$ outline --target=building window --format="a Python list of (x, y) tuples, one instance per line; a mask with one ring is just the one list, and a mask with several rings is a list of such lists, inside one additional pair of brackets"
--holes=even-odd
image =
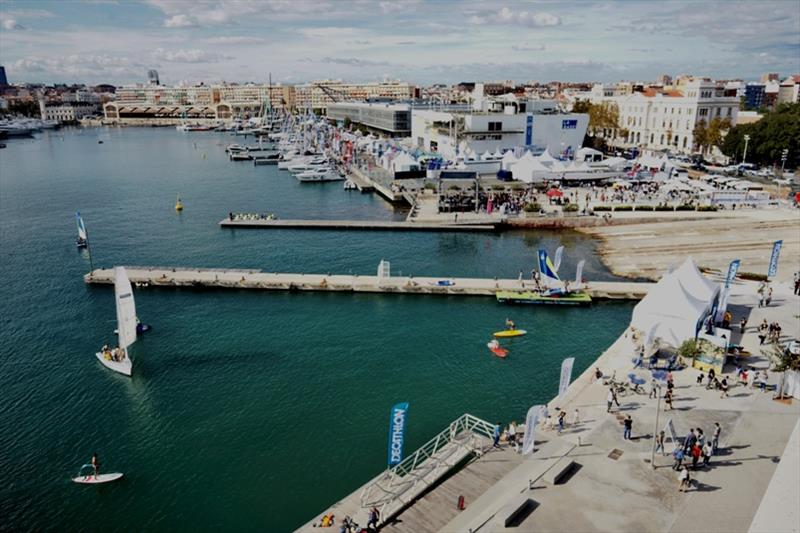
[(708, 109), (704, 108), (700, 108), (702, 109), (699, 109), (699, 116), (707, 116), (708, 114)]
[(488, 122), (488, 131), (502, 131), (502, 122)]

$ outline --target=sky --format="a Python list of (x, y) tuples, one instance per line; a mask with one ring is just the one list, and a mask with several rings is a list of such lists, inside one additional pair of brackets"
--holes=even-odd
[(685, 0), (557, 1), (427, 0), (92, 0), (22, 1), (0, 0), (0, 65), (4, 65), (10, 82), (110, 83), (116, 85), (145, 82), (148, 68), (158, 69), (162, 84), (266, 81), (271, 73), (273, 82), (297, 83), (328, 78), (359, 82), (394, 78), (422, 85), (480, 80), (549, 81), (586, 81), (651, 80), (660, 74), (695, 74), (721, 79), (756, 79), (764, 72), (777, 72), (784, 76), (800, 73), (800, 0), (699, 1)]

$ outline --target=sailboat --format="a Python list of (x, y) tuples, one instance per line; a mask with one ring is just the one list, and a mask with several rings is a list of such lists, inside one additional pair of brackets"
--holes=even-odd
[(84, 223), (81, 216), (79, 212), (76, 212), (76, 218), (78, 235), (76, 239), (76, 244), (78, 248), (85, 248), (88, 246), (88, 242), (87, 235)]
[(101, 352), (96, 353), (96, 356), (105, 367), (130, 377), (132, 372), (132, 363), (127, 349), (137, 340), (137, 320), (133, 295), (131, 284), (124, 267), (115, 267), (114, 271), (115, 275), (115, 297), (117, 321), (118, 347), (110, 351), (106, 346)]

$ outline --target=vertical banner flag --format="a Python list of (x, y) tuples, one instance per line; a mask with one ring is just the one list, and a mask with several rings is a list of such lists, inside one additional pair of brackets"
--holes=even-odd
[(391, 410), (390, 427), (388, 447), (388, 462), (390, 467), (395, 465), (401, 462), (403, 458), (404, 435), (406, 426), (407, 413), (409, 405), (409, 402), (396, 403)]
[(768, 277), (774, 277), (777, 273), (777, 269), (779, 257), (782, 245), (783, 240), (779, 240), (774, 242), (772, 253), (769, 264)]
[(525, 433), (523, 438), (522, 455), (528, 455), (532, 453), (534, 449), (535, 439), (535, 430), (544, 407), (543, 405), (534, 405), (529, 410), (526, 417), (526, 424)]
[(674, 427), (672, 419), (670, 418), (667, 423), (665, 427), (665, 431), (668, 435), (668, 437), (672, 442), (676, 449), (679, 445), (678, 438)]
[(715, 322), (721, 322), (724, 315), (727, 309), (727, 304), (732, 283), (736, 276), (741, 263), (738, 259), (731, 262), (727, 273), (722, 293), (719, 300), (714, 319)]
[(585, 260), (580, 260), (576, 268), (576, 270), (575, 287), (576, 289), (581, 286), (582, 282), (582, 273), (585, 262)]
[(563, 360), (561, 368), (561, 371), (559, 387), (559, 393), (558, 397), (560, 401), (565, 394), (570, 383), (571, 378), (571, 374), (575, 358), (568, 358)]

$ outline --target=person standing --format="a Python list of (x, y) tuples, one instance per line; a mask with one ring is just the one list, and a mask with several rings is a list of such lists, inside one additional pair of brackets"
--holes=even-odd
[(370, 511), (367, 525), (368, 529), (372, 529), (377, 530), (377, 526), (380, 518), (380, 514), (379, 510), (374, 506)]
[(709, 369), (708, 373), (708, 377), (706, 386), (706, 390), (712, 387), (716, 374), (714, 369), (713, 367)]
[(685, 438), (683, 445), (684, 453), (689, 453), (692, 447), (696, 442), (697, 439), (694, 428), (691, 428), (689, 432)]
[(710, 458), (713, 453), (712, 446), (710, 442), (706, 442), (702, 449), (703, 455), (703, 467), (707, 467), (709, 464)]
[(574, 418), (573, 425), (578, 425), (580, 422), (580, 414), (578, 409), (576, 407), (574, 410)]
[(559, 435), (563, 431), (565, 422), (566, 412), (562, 410), (559, 414), (558, 417), (558, 433)]
[(672, 467), (673, 470), (678, 471), (683, 467), (683, 460), (685, 455), (683, 449), (677, 446), (673, 451), (672, 455), (674, 459), (674, 463)]
[(98, 475), (100, 466), (99, 457), (97, 453), (98, 452), (94, 452), (91, 459), (91, 464), (93, 468), (95, 479)]
[(719, 442), (721, 431), (721, 427), (719, 423), (715, 422), (715, 428), (713, 433), (711, 442), (712, 448), (712, 454), (716, 454), (719, 447)]
[(609, 389), (608, 393), (607, 394), (607, 413), (610, 413), (612, 403), (616, 401), (616, 395), (613, 388), (613, 384)]
[(493, 447), (499, 449), (500, 447), (499, 443), (501, 432), (501, 427), (499, 423), (498, 422), (495, 426), (493, 433)]
[(627, 415), (625, 419), (624, 420), (624, 426), (623, 439), (626, 440), (630, 440), (631, 436), (632, 426), (632, 419), (630, 415)]
[(722, 382), (721, 380), (720, 387), (722, 392), (720, 398), (728, 397), (728, 391), (729, 387), (728, 385), (727, 378), (723, 376)]
[(658, 435), (656, 442), (656, 446), (655, 450), (656, 454), (660, 450), (662, 454), (663, 455), (661, 456), (666, 455), (664, 445), (665, 435), (665, 431), (661, 430)]
[(652, 398), (657, 398), (658, 392), (659, 387), (655, 378), (651, 378), (650, 387), (650, 391), (649, 398), (654, 399)]
[(695, 470), (697, 469), (697, 465), (702, 455), (702, 449), (696, 441), (692, 447), (690, 452), (692, 457), (692, 469)]
[(668, 390), (666, 394), (665, 395), (665, 411), (668, 410), (673, 410), (673, 395), (672, 390)]
[(746, 329), (747, 323), (747, 317), (743, 317), (740, 322), (740, 330), (741, 334), (744, 334)]

